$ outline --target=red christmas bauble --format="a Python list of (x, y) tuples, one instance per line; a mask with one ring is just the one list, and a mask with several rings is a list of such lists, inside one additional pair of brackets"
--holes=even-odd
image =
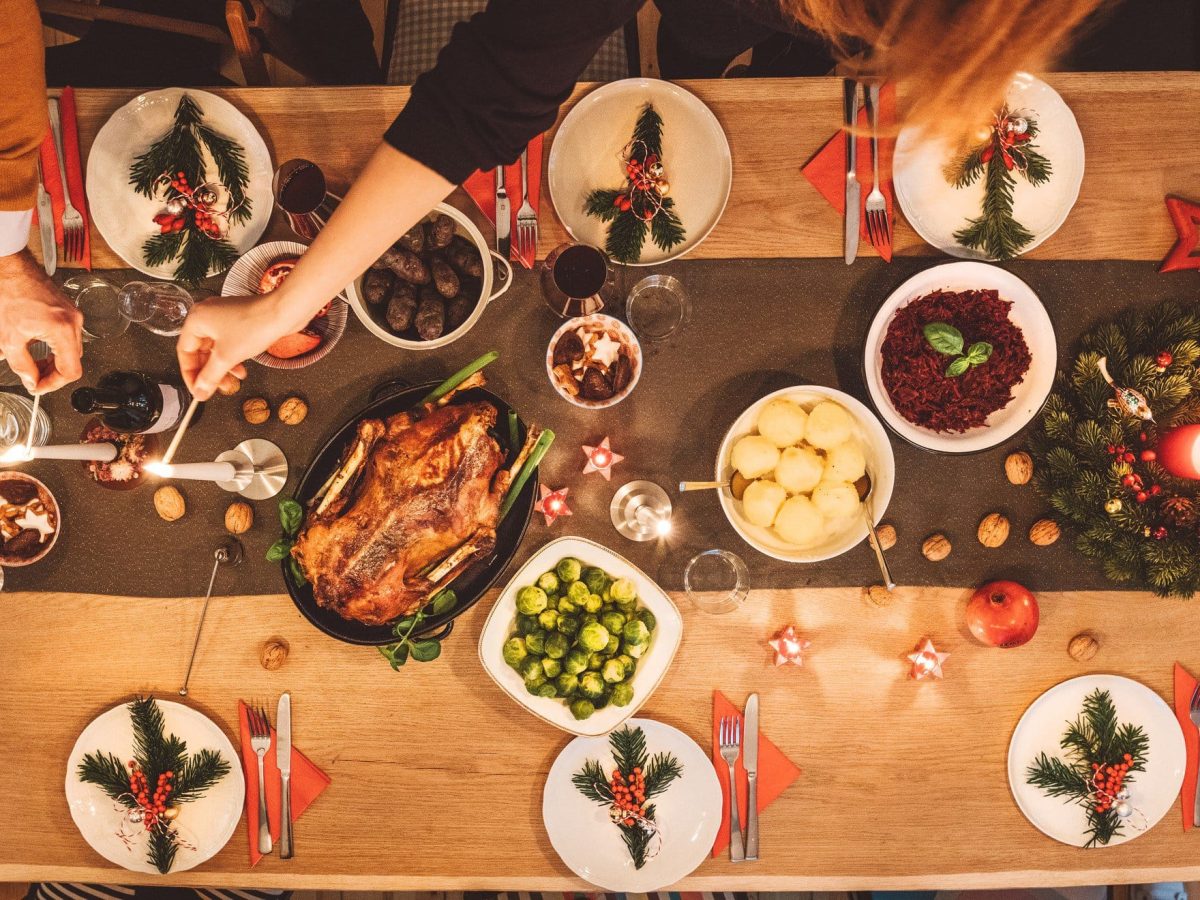
[(1200, 424), (1191, 424), (1173, 428), (1160, 436), (1157, 447), (1157, 461), (1171, 474), (1181, 478), (1200, 479)]
[(1039, 622), (1039, 608), (1035, 596), (1024, 586), (1012, 581), (995, 581), (983, 585), (976, 590), (967, 604), (966, 613), (967, 624), (973, 636), (985, 645), (1006, 648), (1018, 647), (1028, 642), (1035, 635)]

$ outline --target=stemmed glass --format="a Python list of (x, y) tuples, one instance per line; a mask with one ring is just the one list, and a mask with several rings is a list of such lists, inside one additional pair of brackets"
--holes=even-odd
[(179, 334), (194, 302), (190, 294), (183, 288), (173, 283), (132, 281), (126, 284), (118, 293), (118, 308), (125, 318), (140, 325), (155, 334), (166, 336), (174, 336)]

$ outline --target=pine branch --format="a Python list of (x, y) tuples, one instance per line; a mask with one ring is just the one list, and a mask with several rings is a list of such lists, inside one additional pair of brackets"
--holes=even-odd
[(203, 165), (199, 145), (192, 130), (201, 119), (201, 110), (189, 95), (183, 94), (175, 111), (173, 125), (165, 135), (153, 143), (148, 150), (135, 158), (130, 171), (130, 183), (137, 192), (147, 197), (153, 197), (157, 185), (161, 178), (183, 171), (191, 184), (198, 184), (203, 172)]
[(251, 218), (252, 202), (244, 193), (249, 181), (249, 172), (243, 149), (234, 141), (212, 130), (210, 126), (199, 123), (196, 127), (196, 133), (207, 148), (217, 167), (219, 180), (229, 191), (230, 211), (228, 219), (231, 224), (247, 221)]
[(77, 776), (81, 782), (97, 786), (112, 799), (130, 806), (135, 805), (129, 798), (129, 771), (119, 758), (112, 753), (97, 753), (84, 755), (77, 769)]
[(676, 757), (668, 753), (659, 753), (654, 755), (644, 772), (645, 794), (648, 799), (664, 792), (677, 778), (681, 777), (683, 769)]
[(642, 143), (646, 149), (643, 155), (641, 148), (635, 147), (634, 156), (643, 162), (646, 155), (652, 154), (662, 158), (662, 138), (663, 122), (660, 116), (650, 103), (646, 103), (643, 108), (636, 123), (633, 135), (633, 141)]
[(665, 252), (684, 242), (686, 235), (685, 230), (674, 209), (674, 204), (672, 198), (663, 198), (660, 212), (651, 221), (651, 237), (655, 244)]
[(162, 265), (176, 258), (179, 254), (186, 237), (185, 231), (154, 234), (143, 243), (142, 252), (146, 265), (152, 267)]
[(178, 256), (180, 261), (173, 276), (177, 281), (190, 286), (195, 286), (212, 272), (225, 271), (236, 262), (238, 255), (236, 248), (225, 238), (211, 238), (201, 233), (196, 228), (185, 228), (183, 233), (187, 235), (185, 244)]
[[(636, 822), (631, 825), (619, 825), (622, 838), (627, 848), (636, 869), (641, 869), (646, 863), (650, 842), (653, 835)], [(645, 818), (653, 820), (653, 808), (649, 807)]]
[(610, 742), (616, 767), (626, 778), (634, 768), (640, 768), (645, 775), (647, 764), (647, 753), (644, 733), (641, 728), (633, 728), (628, 725), (610, 735)]
[(613, 803), (613, 795), (604, 771), (599, 762), (592, 760), (586, 760), (581, 771), (572, 776), (572, 782), (579, 791), (588, 799), (601, 804), (607, 805)]
[(585, 212), (589, 215), (599, 218), (603, 221), (610, 221), (614, 219), (620, 214), (620, 210), (615, 203), (617, 197), (621, 196), (622, 192), (616, 189), (595, 189), (585, 198)]
[(203, 749), (187, 758), (180, 769), (175, 770), (174, 786), (171, 796), (171, 801), (178, 804), (196, 800), (203, 796), (208, 790), (230, 772), (230, 764), (217, 750)]
[(634, 263), (639, 260), (648, 229), (647, 223), (631, 213), (623, 213), (612, 219), (606, 241), (605, 248), (609, 256), (621, 263)]
[(162, 713), (152, 696), (138, 697), (129, 704), (134, 740), (134, 755), (150, 783), (154, 783), (159, 775), (167, 771), (179, 771), (186, 759), (186, 744), (174, 735), (164, 735), (165, 721)]
[(982, 144), (963, 155), (958, 164), (952, 169), (950, 179), (954, 187), (961, 189), (975, 183), (983, 173), (984, 167), (982, 156), (986, 144)]
[(1090, 791), (1087, 779), (1073, 767), (1057, 757), (1049, 757), (1044, 751), (1027, 770), (1026, 777), (1027, 783), (1040, 789), (1050, 797), (1059, 797), (1086, 798)]
[(177, 838), (174, 830), (167, 827), (154, 827), (149, 832), (148, 855), (150, 861), (160, 873), (167, 874), (171, 870), (178, 849)]
[(1012, 217), (1013, 191), (1016, 181), (1005, 167), (997, 153), (988, 163), (982, 215), (969, 221), (967, 225), (954, 233), (955, 240), (964, 247), (982, 251), (991, 259), (1001, 260), (1013, 258), (1033, 239), (1032, 233)]

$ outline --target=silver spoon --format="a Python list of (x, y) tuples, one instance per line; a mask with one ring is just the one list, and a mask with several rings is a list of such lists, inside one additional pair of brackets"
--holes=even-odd
[(720, 489), (727, 488), (735, 499), (741, 500), (746, 488), (750, 482), (735, 471), (728, 482), (708, 481), (680, 481), (678, 491), (683, 492)]
[(889, 569), (876, 532), (872, 507), (869, 501), (874, 487), (869, 471), (854, 483), (859, 495), (870, 536), (870, 543), (874, 551), (884, 583), (888, 591), (894, 590), (896, 586)]

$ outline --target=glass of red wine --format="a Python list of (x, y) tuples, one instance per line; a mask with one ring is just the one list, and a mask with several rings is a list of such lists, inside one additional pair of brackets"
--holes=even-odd
[(581, 243), (564, 243), (550, 252), (542, 265), (541, 276), (542, 293), (548, 306), (560, 317), (569, 318), (588, 315), (599, 312), (616, 299), (615, 271), (607, 255), (601, 249)]
[(285, 214), (292, 229), (302, 239), (311, 241), (324, 226), (342, 199), (328, 191), (324, 174), (315, 163), (302, 159), (292, 159), (280, 165), (273, 178), (273, 190), (275, 202)]

